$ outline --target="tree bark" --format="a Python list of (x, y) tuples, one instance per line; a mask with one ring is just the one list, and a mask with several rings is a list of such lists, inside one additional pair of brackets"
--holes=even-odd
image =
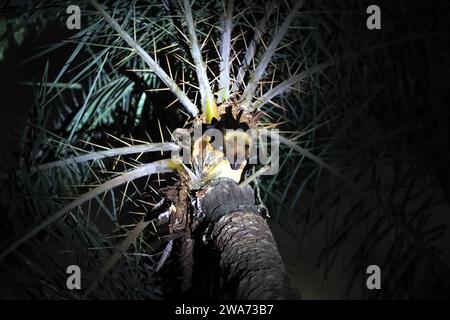
[(241, 188), (235, 181), (226, 179), (207, 187), (198, 197), (200, 201), (200, 212), (208, 223), (209, 236), (215, 249), (220, 253), (220, 267), (228, 283), (236, 284), (236, 298), (253, 300), (270, 299), (291, 299), (295, 297), (289, 285), (288, 277), (274, 239), (266, 220), (258, 214), (253, 191), (249, 186)]

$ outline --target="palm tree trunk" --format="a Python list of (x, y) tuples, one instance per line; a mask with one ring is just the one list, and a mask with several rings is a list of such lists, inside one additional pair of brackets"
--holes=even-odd
[(288, 278), (274, 239), (266, 220), (258, 214), (253, 191), (249, 186), (241, 187), (234, 181), (226, 179), (214, 183), (198, 194), (200, 212), (209, 224), (209, 235), (214, 247), (220, 253), (220, 267), (228, 282), (236, 286), (236, 298), (253, 300), (268, 299), (287, 299), (294, 298), (294, 294), (290, 288)]

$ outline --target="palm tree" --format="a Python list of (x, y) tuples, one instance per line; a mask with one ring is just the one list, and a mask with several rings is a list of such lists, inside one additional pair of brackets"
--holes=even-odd
[[(286, 274), (274, 240), (266, 221), (260, 216), (252, 189), (238, 185), (243, 167), (234, 170), (226, 158), (215, 167), (207, 155), (203, 154), (204, 161), (192, 164), (196, 170), (192, 170), (174, 160), (159, 160), (138, 166), (93, 188), (45, 219), (13, 242), (2, 254), (2, 259), (43, 230), (56, 222), (73, 210), (125, 183), (127, 187), (139, 178), (178, 170), (181, 181), (178, 186), (179, 193), (169, 219), (170, 237), (182, 236), (183, 249), (190, 254), (184, 258), (192, 259), (192, 233), (199, 232), (194, 226), (206, 222), (202, 229), (211, 231), (214, 246), (220, 253), (220, 262), (224, 272), (228, 275), (228, 282), (237, 282), (237, 298), (287, 298), (291, 296)], [(246, 123), (256, 128), (255, 112), (264, 101), (285, 91), (290, 85), (282, 83), (258, 101), (253, 100), (257, 89), (276, 50), (302, 5), (301, 1), (296, 3), (261, 57), (257, 68), (250, 73), (248, 83), (244, 83), (245, 73), (255, 57), (256, 47), (262, 39), (261, 33), (269, 17), (264, 14), (246, 51), (245, 61), (238, 66), (239, 70), (231, 86), (230, 59), (235, 58), (231, 54), (232, 45), (233, 1), (227, 1), (220, 16), (221, 26), (211, 25), (210, 33), (220, 31), (220, 50), (218, 59), (205, 63), (198, 35), (201, 31), (194, 19), (190, 1), (184, 0), (176, 9), (174, 4), (164, 4), (168, 15), (164, 18), (173, 20), (171, 26), (177, 30), (180, 39), (180, 53), (186, 54), (188, 50), (193, 62), (177, 53), (182, 63), (176, 66), (178, 75), (171, 72), (171, 62), (167, 62), (168, 74), (155, 59), (158, 51), (153, 52), (153, 57), (101, 6), (95, 1), (89, 2), (120, 37), (145, 64), (148, 72), (171, 92), (180, 106), (201, 125), (208, 124), (215, 127), (221, 122), (222, 128), (231, 119), (237, 123), (240, 117), (247, 119)], [(112, 149), (68, 158), (32, 167), (32, 173), (72, 164), (135, 153), (168, 151), (177, 149), (176, 144), (163, 142)], [(74, 119), (67, 139), (69, 143), (78, 137), (77, 130), (91, 112), (97, 112), (91, 107), (93, 90), (101, 80), (98, 72), (83, 105)], [(190, 84), (185, 80), (193, 77), (194, 70), (198, 87), (192, 85), (200, 95), (201, 115), (185, 89), (181, 89), (177, 83)], [(203, 217), (192, 217), (192, 208), (187, 208), (194, 191), (205, 194), (198, 198)], [(210, 81), (207, 70), (211, 64), (218, 64), (218, 84)], [(143, 219), (136, 227), (140, 232), (130, 232), (130, 236), (137, 238), (144, 229), (141, 224), (151, 224)], [(111, 54), (108, 50), (103, 52), (100, 67), (102, 72)], [(233, 180), (227, 177), (227, 170), (240, 177)], [(184, 281), (186, 288), (191, 270), (184, 270), (186, 274)], [(85, 297), (95, 287), (95, 282), (86, 290)], [(106, 272), (114, 262), (108, 262), (102, 272)], [(271, 14), (274, 10), (274, 2), (267, 5)], [(146, 93), (143, 92), (139, 104), (143, 105)], [(122, 250), (132, 243), (127, 238)], [(117, 260), (117, 255), (113, 254), (110, 261)], [(180, 21), (180, 12), (185, 17), (185, 21)], [(242, 86), (246, 87), (242, 94), (238, 91)], [(218, 92), (213, 95), (213, 89), (217, 85)], [(219, 11), (216, 3), (211, 9)], [(172, 246), (172, 238), (167, 246)], [(206, 153), (206, 149), (198, 152)], [(293, 82), (291, 78), (285, 81)], [(228, 168), (222, 169), (223, 164)]]
[[(174, 292), (200, 296), (233, 297), (243, 299), (283, 299), (296, 298), (267, 220), (271, 216), (290, 233), (289, 221), (299, 221), (304, 238), (323, 222), (330, 226), (331, 234), (317, 261), (327, 274), (352, 231), (364, 224), (376, 240), (365, 236), (349, 260), (354, 269), (347, 290), (349, 295), (362, 267), (373, 259), (371, 249), (391, 243), (385, 266), (402, 285), (411, 269), (396, 268), (388, 259), (400, 255), (410, 262), (425, 256), (432, 270), (437, 270), (441, 278), (429, 287), (444, 291), (448, 286), (447, 267), (432, 245), (446, 227), (437, 223), (425, 224), (431, 208), (443, 200), (434, 179), (427, 180), (429, 196), (417, 197), (419, 174), (413, 174), (415, 166), (403, 166), (390, 184), (392, 189), (387, 200), (379, 191), (387, 187), (377, 177), (375, 185), (365, 183), (368, 171), (375, 177), (384, 174), (377, 171), (393, 131), (378, 135), (372, 134), (377, 115), (364, 119), (369, 105), (378, 98), (383, 87), (366, 75), (381, 64), (374, 51), (407, 42), (412, 39), (383, 39), (375, 44), (362, 33), (355, 39), (337, 36), (328, 30), (344, 24), (334, 14), (345, 9), (345, 4), (331, 4), (324, 1), (243, 1), (116, 1), (102, 5), (92, 0), (78, 3), (83, 13), (83, 27), (31, 59), (65, 48), (67, 58), (58, 72), (51, 72), (51, 61), (46, 64), (41, 81), (32, 84), (36, 95), (30, 119), (22, 136), (20, 165), (2, 179), (2, 206), (6, 222), (2, 231), (6, 242), (0, 255), (2, 282), (8, 290), (4, 297), (77, 298), (160, 298)], [(282, 129), (270, 133), (269, 144), (280, 143), (279, 173), (267, 176), (269, 163), (250, 165), (245, 146), (274, 128)], [(246, 144), (233, 150), (231, 158), (206, 135), (194, 136), (195, 130), (250, 128), (257, 134), (253, 137), (245, 135)], [(55, 1), (50, 6), (43, 2), (22, 9), (22, 15), (13, 19), (30, 23), (62, 23), (66, 17), (51, 14), (66, 7), (66, 2)], [(65, 289), (66, 266), (78, 264), (83, 271), (83, 289), (80, 293)], [(187, 164), (172, 156), (184, 148), (175, 142), (178, 131), (193, 138), (186, 148), (192, 155)], [(367, 146), (348, 131), (355, 128), (366, 135), (375, 155), (366, 160), (363, 155)], [(27, 266), (31, 272), (19, 280), (29, 288), (21, 290), (16, 282), (17, 266)], [(419, 212), (402, 212), (409, 200), (422, 202)], [(333, 215), (327, 210), (343, 204), (349, 208)], [(235, 166), (232, 161), (237, 154), (244, 154), (244, 161)], [(357, 172), (344, 164), (359, 160)], [(393, 156), (387, 160), (397, 169), (400, 162)], [(5, 10), (18, 10), (20, 5), (13, 2)], [(224, 143), (235, 138), (224, 133)], [(318, 18), (316, 11), (332, 14)], [(348, 194), (356, 195), (353, 199), (341, 200)], [(364, 15), (365, 9), (358, 3), (358, 11)], [(360, 83), (356, 94), (352, 83)], [(347, 23), (357, 23), (357, 15)], [(358, 108), (347, 94), (359, 102)], [(376, 140), (383, 136), (383, 146)]]

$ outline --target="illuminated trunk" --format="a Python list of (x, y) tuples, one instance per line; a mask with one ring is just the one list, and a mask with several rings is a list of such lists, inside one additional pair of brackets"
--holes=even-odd
[(209, 223), (209, 236), (215, 249), (220, 253), (220, 268), (228, 283), (235, 284), (235, 298), (240, 299), (287, 299), (294, 298), (283, 263), (272, 234), (266, 220), (258, 214), (252, 189), (248, 187), (242, 189), (233, 181), (227, 179), (207, 188), (200, 196), (201, 210), (204, 216)]

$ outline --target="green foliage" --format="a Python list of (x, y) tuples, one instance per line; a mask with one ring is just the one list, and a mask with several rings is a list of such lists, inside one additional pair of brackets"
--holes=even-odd
[[(398, 35), (394, 26), (384, 37), (367, 37), (367, 30), (358, 31), (366, 9), (358, 2), (307, 1), (274, 52), (264, 51), (289, 9), (287, 2), (278, 4), (273, 14), (266, 18), (263, 0), (234, 3), (230, 74), (236, 74), (257, 25), (265, 18), (268, 25), (256, 47), (255, 61), (271, 55), (255, 94), (254, 101), (278, 84), (303, 71), (308, 74), (261, 106), (261, 124), (278, 123), (284, 135), (314, 156), (308, 156), (292, 143), (282, 145), (279, 174), (258, 179), (263, 198), (272, 216), (297, 243), (300, 252), (319, 229), (324, 240), (317, 244), (316, 266), (325, 276), (341, 262), (349, 271), (346, 294), (351, 294), (368, 264), (377, 262), (390, 280), (379, 298), (402, 298), (436, 295), (449, 289), (448, 266), (443, 262), (440, 250), (448, 219), (435, 219), (437, 204), (448, 208), (448, 200), (432, 166), (420, 160), (423, 150), (422, 131), (414, 125), (420, 117), (391, 92), (417, 90), (416, 84), (397, 76), (409, 68), (404, 64), (400, 71), (384, 64), (387, 56), (410, 50), (412, 54), (420, 54), (421, 47), (410, 33)], [(49, 60), (39, 82), (34, 84), (36, 95), (28, 124), (23, 134), (17, 168), (2, 178), (0, 204), (4, 223), (0, 228), (4, 247), (72, 200), (119, 175), (140, 165), (168, 157), (166, 153), (126, 154), (41, 171), (32, 169), (38, 165), (104, 149), (171, 140), (170, 133), (190, 120), (182, 106), (142, 59), (92, 7), (80, 2), (83, 14), (82, 28), (63, 41), (50, 45), (25, 62), (40, 61), (53, 51), (67, 56), (65, 64), (57, 67)], [(164, 174), (140, 179), (110, 190), (82, 205), (39, 233), (4, 259), (0, 268), (1, 298), (80, 298), (82, 294), (65, 289), (66, 265), (77, 264), (86, 272), (84, 288), (98, 281), (89, 298), (163, 298), (164, 279), (154, 272), (167, 240), (165, 231), (149, 225), (108, 272), (101, 274), (101, 270), (132, 229), (163, 195), (159, 190), (178, 181), (175, 175)], [(109, 15), (164, 69), (195, 105), (200, 106), (197, 73), (191, 56), (181, 4), (174, 2), (167, 9), (161, 1), (114, 1), (103, 6)], [(222, 3), (218, 1), (195, 1), (192, 8), (195, 27), (212, 92), (219, 92), (219, 77)], [(55, 21), (65, 28), (65, 15), (55, 15), (66, 3), (56, 1), (46, 7), (39, 3), (21, 9), (20, 22), (31, 16), (40, 21), (39, 29), (44, 30)], [(30, 21), (13, 33), (18, 45), (34, 24)], [(401, 126), (389, 123), (390, 115), (398, 111)], [(0, 36), (8, 29), (0, 18)], [(329, 61), (333, 61), (327, 69), (314, 68)], [(1, 40), (0, 55), (9, 44)], [(246, 72), (244, 84), (251, 80), (251, 72)], [(388, 106), (402, 106), (406, 109), (392, 110)], [(430, 273), (437, 274), (433, 281), (427, 280)], [(254, 70), (253, 63), (243, 69)]]

